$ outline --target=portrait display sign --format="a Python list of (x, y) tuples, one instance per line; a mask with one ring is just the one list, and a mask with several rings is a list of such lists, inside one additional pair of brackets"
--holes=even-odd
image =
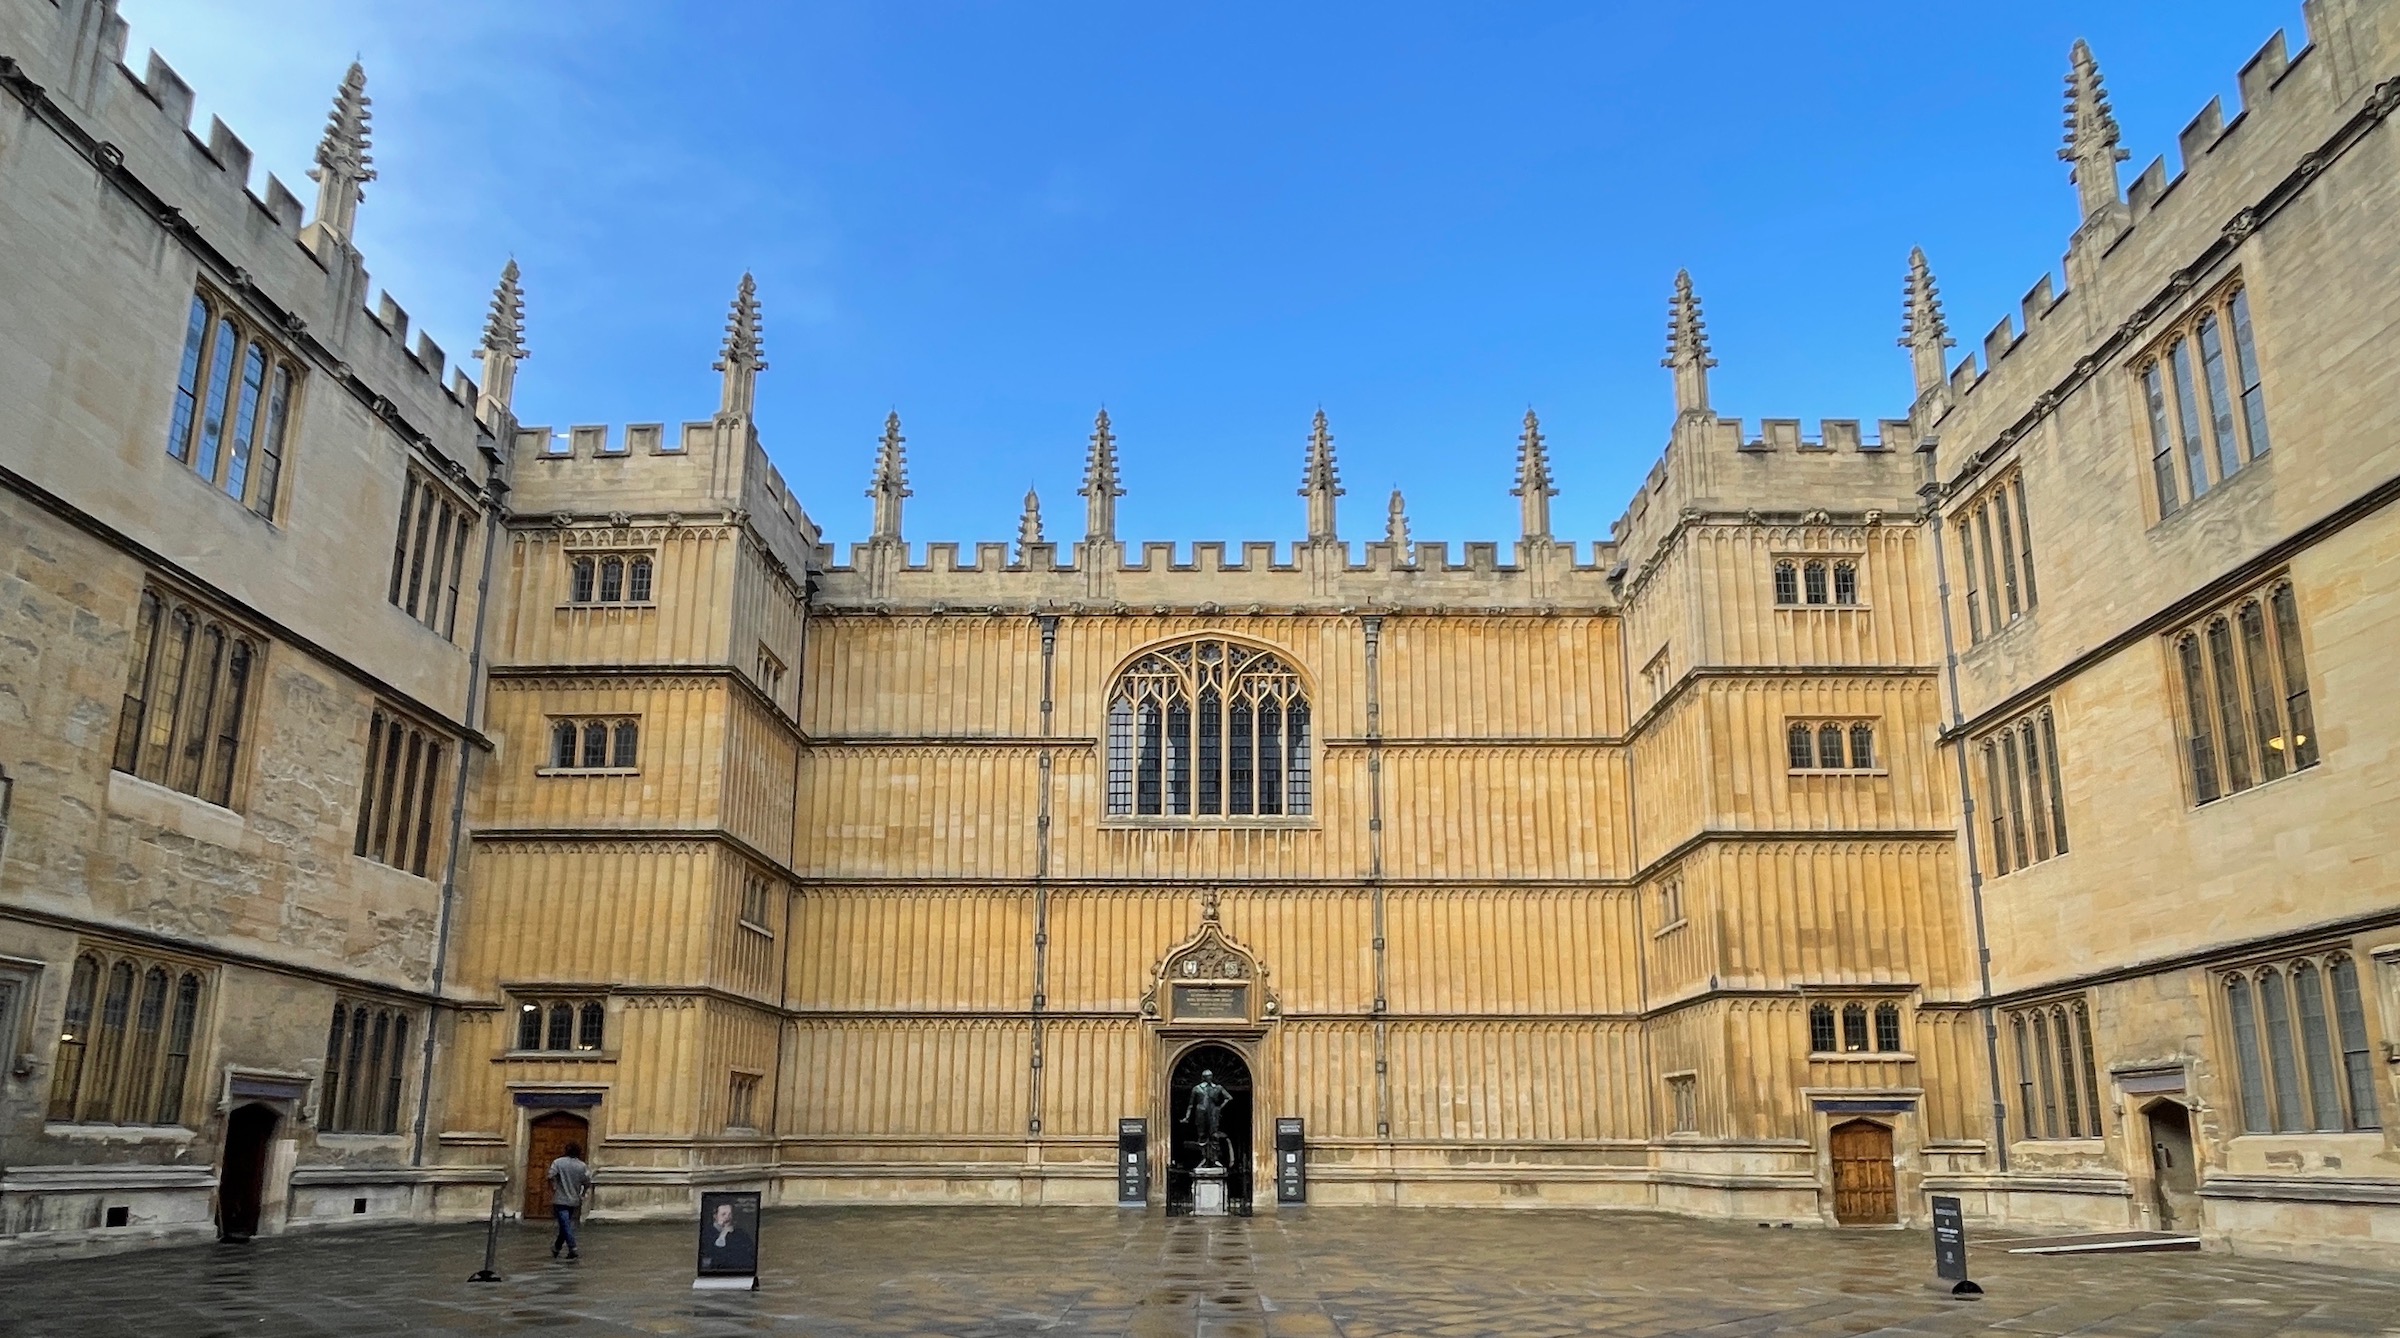
[(728, 1286), (755, 1286), (758, 1264), (761, 1194), (755, 1191), (703, 1192), (701, 1198), (695, 1287)]

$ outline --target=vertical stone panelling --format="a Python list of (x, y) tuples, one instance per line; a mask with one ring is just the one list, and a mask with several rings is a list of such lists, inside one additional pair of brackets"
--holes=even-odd
[(1235, 888), (1224, 894), (1220, 914), (1227, 933), (1254, 953), (1279, 996), (1285, 1015), (1316, 1013), (1365, 1013), (1371, 1009), (1374, 998), (1371, 899), (1365, 891)]
[(1388, 617), (1383, 665), (1383, 733), (1392, 738), (1614, 738), (1624, 731), (1618, 633), (1614, 618), (1585, 615), (1549, 617)]
[(798, 742), (787, 723), (745, 692), (727, 692), (726, 756), (720, 782), (723, 824), (728, 831), (771, 858), (787, 864), (793, 860), (793, 818)]
[(1636, 1094), (1625, 1077), (1640, 1070), (1626, 1042), (1636, 1033), (1628, 1023), (1496, 1021), (1393, 1022), (1390, 1033), (1394, 1139), (1441, 1141), (1549, 1141), (1641, 1137)]
[(1639, 1007), (1630, 892), (1594, 889), (1460, 889), (1446, 888), (1393, 888), (1387, 895), (1387, 934), (1390, 956), (1389, 1006), (1395, 1014), (1466, 1012), (1512, 1014), (1631, 1012)]
[(703, 978), (710, 937), (691, 929), (711, 925), (717, 908), (719, 848), (700, 841), (581, 840), (484, 842), (478, 852), (478, 894), (465, 903), (460, 930), (459, 978), (477, 988), (547, 982), (679, 985)]
[(1118, 1118), (1149, 1114), (1156, 1078), (1150, 1029), (1132, 1017), (1117, 1019), (1070, 1018), (1046, 1022), (1043, 1133), (1050, 1137), (1114, 1137)]
[[(717, 825), (725, 772), (706, 761), (726, 757), (728, 688), (721, 679), (679, 677), (509, 678), (495, 681), (487, 727), (497, 742), (480, 806), (484, 828), (644, 828), (691, 829)], [(637, 765), (632, 774), (539, 774), (548, 767), (550, 726), (554, 719), (635, 717), (639, 725)]]
[(866, 1135), (878, 1139), (944, 1135), (1020, 1139), (1027, 1121), (1025, 1076), (1031, 1055), (1031, 1025), (1027, 1019), (950, 1019), (904, 1020), (802, 1019), (797, 1026), (791, 1078), (795, 1093), (787, 1128), (797, 1135)]
[(1393, 879), (1622, 878), (1630, 872), (1622, 805), (1624, 765), (1622, 748), (1590, 746), (1507, 747), (1493, 746), (1391, 746), (1383, 750), (1387, 781), (1385, 868)]
[(1268, 1077), (1280, 1106), (1261, 1116), (1296, 1114), (1305, 1119), (1309, 1138), (1370, 1139), (1377, 1136), (1378, 1115), (1374, 1033), (1371, 1024), (1355, 1020), (1290, 1018), (1269, 1033)]
[(1035, 868), (1039, 751), (1031, 746), (912, 745), (880, 747), (810, 747), (801, 759), (800, 873), (818, 877), (960, 877), (1013, 880), (1031, 878)]
[(1026, 615), (895, 616), (820, 613), (810, 629), (808, 695), (803, 707), (806, 732), (816, 738), (1026, 737), (1038, 730), (1039, 695), (1026, 689), (1040, 683), (1040, 636), (1038, 619)]
[(1180, 889), (1107, 890), (1059, 889), (1053, 892), (1050, 900), (1049, 1005), (1059, 1012), (1136, 1012), (1169, 948), (1193, 935), (1200, 926), (1200, 905), (1197, 893)]
[(1031, 995), (1032, 894), (1030, 889), (982, 888), (965, 889), (810, 889), (797, 901), (791, 954), (790, 1007), (809, 1011), (988, 1011), (1024, 1009)]
[(1938, 994), (1968, 990), (1973, 984), (1961, 944), (1968, 935), (1961, 909), (1946, 890), (1953, 875), (1947, 842), (1824, 841), (1712, 843), (1687, 860), (1687, 888), (1702, 883), (1717, 911), (1710, 925), (1723, 952), (1717, 970), (1729, 987), (1770, 989), (1828, 983), (1921, 984)]

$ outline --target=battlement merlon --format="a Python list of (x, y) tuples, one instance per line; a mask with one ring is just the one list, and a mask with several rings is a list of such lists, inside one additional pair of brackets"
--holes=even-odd
[[(2278, 210), (2324, 180), (2364, 162), (2353, 149), (2400, 108), (2400, 8), (2382, 0), (2308, 0), (2303, 6), (2308, 42), (2292, 53), (2281, 30), (2272, 34), (2237, 73), (2239, 109), (2228, 117), (2219, 98), (2209, 98), (2178, 135), (2179, 169), (2171, 174), (2162, 154), (2133, 179), (2121, 204), (2071, 235), (2062, 290), (2045, 273), (2020, 305), (2021, 328), (2002, 335), (2003, 320), (1980, 351), (1964, 355), (1950, 371), (1948, 403), (1927, 429), (1940, 441), (1938, 472), (1949, 488), (1973, 486), (1973, 474), (2114, 359), (2139, 347), (2156, 320), (2169, 318), (2218, 276), (2239, 267)], [(2095, 353), (2095, 331), (2111, 331), (2107, 354)], [(2120, 85), (2117, 97), (2139, 94)]]
[(512, 509), (520, 516), (565, 515), (584, 519), (621, 513), (673, 513), (695, 518), (741, 512), (796, 581), (801, 579), (821, 541), (819, 531), (743, 420), (712, 419), (671, 424), (580, 425), (559, 429), (544, 425), (518, 427), (511, 445)]
[[(0, 0), (0, 58), (16, 68), (0, 81), (0, 96), (11, 96), (83, 154), (124, 205), (152, 217), (180, 242), (200, 283), (240, 304), (308, 361), (319, 387), (338, 385), (379, 415), (395, 434), (446, 460), (462, 478), (483, 481), (499, 458), (499, 445), (477, 420), (478, 391), (464, 372), (451, 375), (441, 346), (423, 335), (410, 345), (405, 312), (387, 295), (370, 311), (368, 275), (355, 248), (306, 246), (303, 201), (271, 173), (258, 193), (251, 189), (254, 154), (221, 120), (212, 119), (205, 139), (191, 130), (194, 90), (154, 51), (139, 76), (122, 64), (131, 31), (111, 0)], [(158, 294), (160, 322), (174, 323), (191, 295), (177, 278)]]
[(1035, 543), (1014, 554), (1005, 543), (979, 543), (969, 558), (958, 543), (936, 543), (905, 552), (905, 564), (879, 568), (874, 544), (852, 544), (849, 563), (834, 563), (830, 549), (818, 550), (816, 606), (838, 610), (1040, 611), (1154, 609), (1203, 614), (1275, 611), (1478, 610), (1533, 613), (1614, 608), (1615, 550), (1605, 543), (1590, 546), (1590, 561), (1578, 561), (1578, 544), (1551, 541), (1469, 542), (1455, 561), (1442, 542), (1357, 544), (1300, 542), (1227, 544), (1150, 542), (1109, 565), (1102, 593), (1095, 593), (1094, 573), (1076, 562), (1077, 545)]

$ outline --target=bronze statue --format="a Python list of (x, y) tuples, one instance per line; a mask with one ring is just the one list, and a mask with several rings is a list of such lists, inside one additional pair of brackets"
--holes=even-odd
[(1200, 1165), (1204, 1167), (1218, 1166), (1223, 1164), (1218, 1158), (1218, 1146), (1223, 1141), (1221, 1131), (1222, 1113), (1232, 1100), (1232, 1094), (1214, 1079), (1213, 1070), (1203, 1069), (1199, 1080), (1190, 1090), (1185, 1112), (1178, 1118), (1181, 1123), (1196, 1124), (1201, 1152)]

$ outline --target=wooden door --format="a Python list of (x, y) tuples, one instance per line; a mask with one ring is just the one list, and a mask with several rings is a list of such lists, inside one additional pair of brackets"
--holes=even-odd
[(555, 1112), (535, 1118), (529, 1125), (523, 1215), (528, 1222), (546, 1222), (551, 1218), (552, 1208), (547, 1172), (552, 1162), (565, 1153), (569, 1144), (582, 1144), (587, 1150), (585, 1159), (589, 1161), (588, 1124), (582, 1117), (562, 1112)]
[(1891, 1224), (1897, 1221), (1893, 1136), (1889, 1127), (1862, 1119), (1835, 1127), (1830, 1135), (1836, 1221), (1846, 1225)]

